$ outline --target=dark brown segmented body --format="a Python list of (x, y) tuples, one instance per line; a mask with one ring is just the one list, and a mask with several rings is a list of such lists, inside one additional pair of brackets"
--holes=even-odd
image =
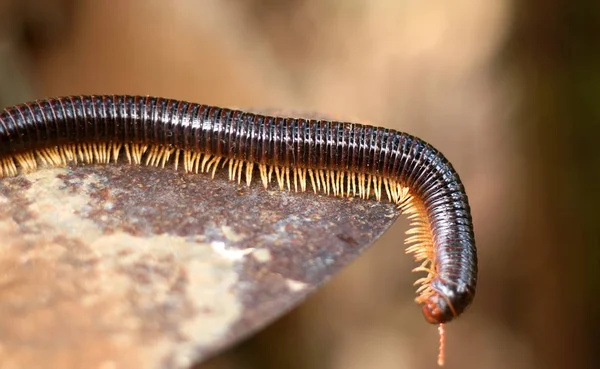
[(168, 99), (136, 96), (81, 96), (42, 100), (7, 108), (0, 114), (0, 158), (64, 144), (95, 143), (145, 144), (166, 146), (271, 166), (331, 170), (368, 174), (394, 180), (406, 186), (423, 203), (431, 231), (435, 253), (433, 262), (436, 272), (430, 284), (434, 293), (425, 301), (424, 314), (430, 323), (444, 323), (459, 315), (471, 302), (475, 293), (477, 273), (477, 258), (471, 217), (467, 196), (457, 173), (440, 152), (425, 142), (408, 134), (380, 127), (331, 121), (273, 117)]

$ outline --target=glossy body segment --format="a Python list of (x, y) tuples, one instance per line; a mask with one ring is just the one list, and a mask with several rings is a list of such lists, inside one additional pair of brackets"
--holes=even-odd
[(248, 184), (255, 164), (259, 169), (265, 187), (275, 171), (281, 189), (286, 182), (304, 190), (309, 179), (315, 191), (323, 189), (338, 195), (358, 194), (367, 198), (373, 189), (378, 200), (384, 191), (409, 217), (414, 228), (409, 232), (408, 249), (422, 265), (414, 270), (426, 272), (428, 276), (419, 280), (419, 302), (428, 321), (435, 324), (445, 323), (461, 314), (474, 298), (477, 278), (477, 255), (468, 199), (458, 174), (442, 154), (426, 142), (405, 133), (380, 127), (344, 122), (268, 116), (156, 97), (117, 95), (113, 96), (74, 96), (35, 101), (7, 108), (0, 115), (0, 177), (37, 168), (37, 162), (54, 165), (85, 159), (103, 163), (116, 161), (123, 149), (131, 162), (160, 165), (174, 160), (176, 167), (182, 163), (186, 171), (214, 171), (219, 164), (229, 163), (230, 177), (240, 177), (244, 166)]

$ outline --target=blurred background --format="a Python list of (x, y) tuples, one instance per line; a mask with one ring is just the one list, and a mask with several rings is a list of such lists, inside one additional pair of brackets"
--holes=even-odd
[[(0, 0), (0, 102), (2, 106), (54, 95), (81, 94), (131, 94), (156, 95), (238, 108), (279, 108), (291, 111), (319, 112), (407, 131), (435, 144), (452, 161), (462, 177), (470, 197), (479, 249), (480, 280), (474, 305), (463, 318), (447, 326), (447, 368), (597, 368), (596, 346), (600, 340), (600, 283), (599, 190), (600, 156), (598, 152), (600, 109), (600, 4), (586, 1), (432, 0), (181, 0), (167, 1), (145, 0)], [(196, 369), (246, 368), (385, 369), (434, 367), (437, 350), (437, 329), (425, 322), (413, 300), (415, 275), (408, 272), (414, 265), (400, 243), (407, 224), (400, 221), (365, 254), (301, 306), (259, 334)]]

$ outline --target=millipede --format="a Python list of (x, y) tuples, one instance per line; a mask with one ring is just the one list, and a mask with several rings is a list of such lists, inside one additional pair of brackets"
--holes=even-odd
[(34, 171), (39, 167), (65, 166), (79, 163), (106, 164), (125, 160), (130, 163), (163, 167), (170, 164), (187, 172), (215, 174), (219, 167), (228, 169), (229, 180), (250, 184), (256, 171), (266, 189), (275, 180), (279, 190), (308, 191), (341, 197), (357, 196), (363, 199), (389, 200), (408, 216), (411, 228), (407, 231), (406, 252), (412, 254), (418, 265), (413, 271), (426, 273), (415, 282), (418, 303), (427, 322), (438, 325), (440, 336), (439, 364), (444, 365), (444, 324), (461, 315), (474, 299), (477, 279), (477, 253), (468, 197), (458, 174), (443, 154), (428, 143), (409, 134), (382, 127), (337, 121), (271, 116), (151, 96), (103, 95), (59, 97), (33, 101), (6, 108), (0, 115), (0, 178)]

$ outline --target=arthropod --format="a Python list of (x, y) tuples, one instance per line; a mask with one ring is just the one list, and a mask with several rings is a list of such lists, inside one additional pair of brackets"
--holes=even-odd
[[(406, 252), (413, 254), (419, 265), (414, 271), (426, 273), (414, 283), (418, 286), (416, 300), (428, 322), (439, 325), (442, 347), (444, 324), (461, 315), (474, 299), (477, 279), (477, 255), (469, 203), (464, 187), (457, 173), (445, 157), (431, 145), (411, 135), (385, 128), (345, 122), (269, 116), (169, 99), (143, 96), (105, 95), (101, 96), (73, 96), (34, 101), (7, 108), (0, 114), (0, 178), (34, 170), (40, 165), (63, 166), (80, 161), (87, 163), (115, 163), (124, 157), (129, 163), (161, 166), (172, 165), (187, 172), (207, 172), (214, 175), (219, 166), (228, 168), (230, 180), (241, 182), (243, 177), (249, 186), (256, 171), (266, 188), (272, 181), (274, 173), (279, 189), (321, 192), (338, 196), (356, 196), (380, 200), (386, 197), (398, 206), (411, 220)], [(443, 346), (439, 361), (443, 361)]]

